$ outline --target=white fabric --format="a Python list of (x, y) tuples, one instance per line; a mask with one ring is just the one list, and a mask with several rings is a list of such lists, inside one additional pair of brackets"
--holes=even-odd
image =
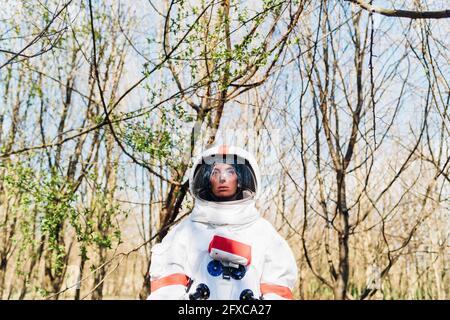
[[(270, 223), (261, 217), (255, 206), (254, 196), (246, 199), (226, 202), (213, 202), (196, 199), (194, 208), (189, 217), (171, 230), (161, 243), (154, 246), (152, 250), (152, 260), (150, 269), (151, 281), (176, 273), (183, 273), (193, 280), (188, 292), (180, 285), (172, 285), (161, 288), (151, 293), (148, 299), (187, 299), (189, 293), (195, 292), (198, 284), (203, 283), (210, 287), (210, 299), (227, 300), (237, 300), (244, 289), (251, 289), (256, 299), (261, 296), (260, 287), (261, 283), (287, 287), (293, 291), (297, 277), (297, 268), (295, 259), (288, 244), (277, 232)], [(244, 243), (251, 246), (251, 263), (247, 268), (246, 274), (241, 280), (229, 279), (223, 279), (222, 275), (215, 277), (208, 273), (207, 266), (212, 259), (208, 251), (208, 246), (215, 234)], [(247, 153), (241, 149), (232, 146), (228, 151), (249, 160), (257, 177), (257, 197), (260, 187), (260, 174), (255, 160)], [(276, 294), (268, 293), (262, 298), (267, 299), (284, 299)], [(190, 180), (191, 194), (193, 172), (201, 157), (195, 161), (191, 171)], [(216, 154), (218, 147), (206, 151), (203, 156)]]
[(253, 223), (260, 217), (259, 213), (255, 206), (255, 201), (252, 199), (245, 199), (233, 201), (230, 201), (225, 204), (218, 202), (213, 202), (196, 199), (195, 205), (189, 217), (192, 221), (217, 225), (244, 225)]

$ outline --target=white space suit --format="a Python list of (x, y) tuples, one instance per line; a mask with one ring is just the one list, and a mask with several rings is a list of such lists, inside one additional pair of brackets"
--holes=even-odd
[[(195, 206), (189, 217), (173, 228), (161, 242), (152, 248), (152, 258), (150, 270), (151, 282), (151, 293), (148, 300), (169, 299), (187, 299), (195, 293), (199, 295), (198, 289), (200, 284), (207, 287), (207, 296), (202, 298), (221, 300), (233, 300), (253, 298), (272, 299), (292, 299), (292, 293), (297, 277), (297, 266), (291, 250), (286, 241), (281, 237), (270, 223), (261, 217), (255, 206), (255, 198), (260, 187), (260, 177), (258, 165), (253, 157), (245, 151), (237, 147), (219, 146), (207, 150), (195, 160), (189, 177), (190, 191), (195, 198)], [(254, 180), (247, 189), (242, 190), (243, 194), (240, 199), (229, 201), (212, 201), (201, 196), (194, 182), (199, 168), (202, 164), (222, 161), (222, 159), (235, 159), (231, 161), (245, 162), (244, 166), (248, 166), (251, 176)]]

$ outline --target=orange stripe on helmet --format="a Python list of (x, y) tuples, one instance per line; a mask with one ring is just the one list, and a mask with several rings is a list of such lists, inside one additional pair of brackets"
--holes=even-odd
[(172, 274), (161, 278), (156, 280), (151, 281), (151, 292), (153, 292), (159, 289), (160, 288), (171, 285), (180, 285), (187, 286), (189, 283), (189, 276), (188, 278), (185, 274), (179, 273), (175, 273), (177, 274)]
[(260, 290), (262, 295), (270, 293), (276, 294), (284, 298), (291, 300), (293, 299), (293, 296), (291, 291), (288, 287), (263, 283), (261, 284), (260, 285)]
[(218, 154), (228, 154), (229, 149), (227, 145), (221, 145), (218, 150)]

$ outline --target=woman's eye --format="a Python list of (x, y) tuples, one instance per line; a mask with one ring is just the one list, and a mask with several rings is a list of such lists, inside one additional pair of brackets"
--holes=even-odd
[[(224, 171), (223, 173), (225, 176), (229, 177), (235, 174), (235, 170), (231, 169)], [(218, 170), (215, 170), (212, 172), (212, 176), (217, 177), (221, 175), (222, 175), (222, 173), (222, 172)]]

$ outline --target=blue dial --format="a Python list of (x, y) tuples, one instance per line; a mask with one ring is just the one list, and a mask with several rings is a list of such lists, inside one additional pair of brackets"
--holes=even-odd
[(223, 268), (222, 264), (218, 261), (217, 260), (213, 260), (209, 262), (207, 266), (208, 273), (213, 276), (216, 277), (222, 274), (223, 272)]
[(239, 265), (239, 267), (237, 268), (230, 268), (231, 270), (231, 277), (236, 280), (240, 280), (244, 277), (246, 273), (246, 269), (243, 265)]

